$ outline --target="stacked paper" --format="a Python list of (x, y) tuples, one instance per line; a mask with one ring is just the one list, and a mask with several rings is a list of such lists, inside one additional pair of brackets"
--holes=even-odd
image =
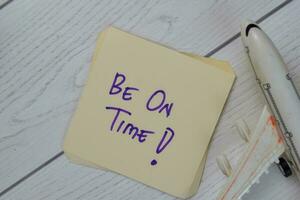
[(209, 143), (235, 78), (233, 71), (227, 62), (181, 53), (113, 28), (108, 28), (99, 36), (89, 74), (76, 111), (71, 121), (63, 146), (65, 152), (69, 159), (76, 163), (89, 166), (113, 171), (180, 198), (186, 198), (195, 194), (199, 186), (205, 163)]

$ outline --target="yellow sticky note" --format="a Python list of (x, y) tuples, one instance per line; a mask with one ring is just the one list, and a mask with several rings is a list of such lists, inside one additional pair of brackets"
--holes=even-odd
[(178, 197), (186, 198), (196, 193), (203, 171), (209, 142), (234, 80), (234, 75), (227, 63), (191, 55), (186, 55), (137, 37), (114, 28), (109, 28), (99, 37), (88, 78), (77, 108), (70, 125), (63, 147), (66, 154), (73, 161), (82, 164), (111, 170)]

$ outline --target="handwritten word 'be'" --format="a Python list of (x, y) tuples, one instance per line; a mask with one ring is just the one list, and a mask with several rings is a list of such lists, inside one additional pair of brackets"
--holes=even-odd
[[(129, 111), (120, 107), (112, 106), (106, 106), (106, 109), (114, 112), (115, 114), (111, 122), (110, 131), (130, 135), (132, 139), (136, 138), (139, 143), (145, 142), (148, 135), (155, 134), (155, 132), (151, 130), (142, 129), (130, 122), (126, 122), (123, 115), (128, 117), (134, 115)], [(156, 111), (159, 113), (164, 113), (166, 118), (170, 117), (173, 106), (173, 103), (165, 103), (166, 99), (166, 92), (162, 90), (155, 90), (148, 99), (145, 105), (146, 109), (151, 112)], [(133, 94), (140, 92), (139, 88), (135, 87), (125, 87), (126, 76), (120, 73), (116, 73), (113, 82), (109, 91), (109, 95), (120, 95), (121, 99), (125, 101), (129, 101), (133, 99)], [(156, 149), (157, 154), (161, 153), (169, 144), (172, 140), (175, 134), (174, 129), (167, 127)], [(151, 165), (156, 165), (157, 161), (154, 158), (151, 162)], [(159, 101), (153, 101), (158, 98)]]

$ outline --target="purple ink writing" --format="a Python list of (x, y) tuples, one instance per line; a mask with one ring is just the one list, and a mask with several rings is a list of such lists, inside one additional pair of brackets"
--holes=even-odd
[[(162, 138), (157, 147), (156, 152), (158, 154), (162, 152), (168, 145), (172, 140), (175, 134), (174, 130), (168, 127), (167, 127), (165, 132), (164, 133)], [(168, 138), (166, 137), (169, 136)]]
[(124, 113), (130, 116), (131, 114), (130, 112), (124, 109), (115, 107), (107, 106), (106, 109), (109, 110), (113, 110), (115, 111), (115, 115), (112, 121), (110, 128), (111, 131), (114, 131), (115, 124), (117, 128), (118, 127), (116, 131), (117, 133), (122, 132), (123, 134), (127, 134), (131, 136), (132, 140), (133, 139), (137, 137), (138, 141), (141, 143), (145, 142), (148, 134), (152, 134), (156, 133), (153, 131), (142, 129), (141, 129), (133, 124), (132, 123), (128, 123), (124, 126), (125, 122), (126, 124), (125, 120), (121, 120), (120, 124), (119, 122), (118, 124), (118, 120), (120, 117), (120, 113)]
[(110, 129), (112, 131), (114, 127), (115, 123), (119, 116), (121, 112), (125, 113), (129, 115), (130, 115), (132, 114), (128, 111), (121, 108), (107, 106), (106, 109), (111, 110), (116, 110), (116, 113), (112, 121)]
[[(126, 79), (126, 77), (125, 75), (120, 73), (116, 73), (116, 74), (113, 81), (112, 85), (109, 92), (110, 95), (115, 95), (120, 93), (124, 89), (120, 86), (125, 83)], [(139, 89), (134, 87), (125, 87), (124, 91), (122, 95), (122, 99), (126, 101), (128, 101), (132, 99), (132, 93), (129, 91), (139, 91)]]
[[(169, 104), (165, 104), (166, 94), (163, 90), (157, 90), (151, 95), (146, 104), (146, 108), (150, 111), (153, 111), (158, 110), (159, 114), (160, 113), (165, 110), (166, 116), (167, 118), (171, 114), (172, 106), (173, 108), (173, 103)], [(157, 105), (151, 105), (151, 102), (153, 102), (155, 97), (158, 98), (160, 97), (161, 99), (159, 104)]]
[[(158, 154), (162, 152), (169, 144), (172, 140), (175, 134), (174, 130), (171, 128), (167, 127), (158, 145), (156, 149), (156, 153)], [(154, 158), (151, 162), (152, 167), (153, 166), (157, 164), (157, 162)]]
[[(144, 143), (149, 135), (155, 134), (155, 132), (150, 130), (143, 129), (131, 122), (125, 121), (133, 115), (130, 111), (119, 107), (109, 106), (104, 107), (111, 112), (115, 112), (111, 122), (110, 127), (110, 131), (120, 134), (130, 136), (132, 140), (136, 140), (140, 143)], [(165, 90), (156, 90), (149, 98), (146, 103), (146, 109), (149, 111), (156, 111), (160, 113), (164, 112), (167, 119), (170, 115), (173, 107), (173, 103), (166, 103), (167, 96)], [(124, 101), (128, 101), (132, 100), (134, 91), (139, 91), (138, 87), (130, 87), (126, 85), (126, 78), (125, 74), (117, 72), (114, 77), (112, 84), (109, 90), (109, 95), (121, 95), (121, 99)], [(164, 151), (174, 138), (175, 134), (174, 130), (168, 126), (164, 132), (156, 148), (156, 154), (159, 154)], [(157, 160), (153, 159), (150, 164), (153, 166), (157, 165)]]
[(147, 136), (147, 134), (154, 134), (155, 132), (154, 131), (144, 130), (141, 129), (139, 134), (137, 134), (139, 142), (141, 143), (145, 141)]
[(157, 162), (154, 158), (151, 162), (151, 164), (152, 166), (157, 164)]
[(122, 90), (123, 89), (119, 86), (121, 85), (125, 82), (126, 78), (125, 75), (124, 75), (120, 73), (116, 73), (115, 77), (114, 78), (113, 83), (110, 89), (109, 93), (110, 95), (114, 95), (120, 93)]
[(138, 88), (130, 87), (126, 87), (123, 93), (122, 98), (127, 101), (132, 99), (132, 96), (131, 98), (132, 93), (130, 93), (130, 90), (135, 91), (139, 91), (139, 89)]

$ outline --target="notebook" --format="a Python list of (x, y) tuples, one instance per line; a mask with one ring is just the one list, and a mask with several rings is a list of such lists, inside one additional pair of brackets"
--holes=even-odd
[(87, 80), (64, 140), (63, 148), (66, 155), (73, 162), (91, 167), (112, 171), (177, 197), (182, 198), (188, 198), (195, 194), (199, 186), (204, 168), (210, 141), (227, 98), (235, 78), (234, 72), (227, 62), (179, 52), (112, 27), (103, 31), (98, 38)]

